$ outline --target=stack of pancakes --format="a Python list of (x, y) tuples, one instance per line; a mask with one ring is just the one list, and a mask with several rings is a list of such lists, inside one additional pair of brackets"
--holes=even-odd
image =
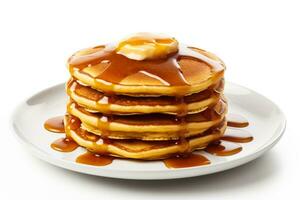
[(66, 86), (67, 93), (70, 98), (67, 105), (67, 114), (65, 118), (65, 124), (66, 134), (80, 145), (92, 152), (126, 158), (151, 160), (162, 159), (172, 156), (189, 153), (195, 150), (205, 148), (209, 143), (219, 139), (223, 134), (226, 128), (225, 115), (227, 111), (227, 104), (223, 96), (224, 79), (223, 78), (225, 66), (219, 58), (209, 52), (196, 48), (181, 46), (177, 52), (165, 58), (139, 61), (130, 59), (122, 55), (117, 54), (115, 50), (109, 46), (99, 46), (82, 50), (72, 55), (68, 62), (68, 67), (71, 77)]

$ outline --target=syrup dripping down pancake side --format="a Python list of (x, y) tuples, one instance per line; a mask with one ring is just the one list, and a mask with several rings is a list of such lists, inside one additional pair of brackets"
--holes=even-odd
[(201, 92), (186, 96), (182, 97), (160, 96), (153, 97), (147, 96), (136, 96), (114, 95), (106, 95), (103, 93), (87, 86), (82, 85), (75, 80), (71, 79), (68, 83), (66, 89), (68, 94), (72, 99), (92, 112), (98, 112), (110, 114), (127, 114), (158, 113), (179, 114), (185, 112), (185, 108), (188, 113), (193, 113), (200, 112), (204, 110), (209, 106), (215, 104), (218, 100), (223, 90), (224, 85), (224, 81), (223, 79), (216, 84)]
[[(204, 55), (198, 50), (185, 47), (181, 47), (180, 51), (164, 59), (138, 61), (129, 59), (123, 56), (106, 47), (95, 47), (96, 51), (86, 50), (88, 54), (80, 53), (75, 54), (69, 59), (68, 64), (71, 75), (72, 75), (84, 83), (107, 93), (112, 93), (135, 94), (150, 94), (159, 94), (179, 96), (183, 96), (189, 93), (203, 90), (222, 78), (224, 70), (224, 64), (219, 60), (214, 60)], [(193, 87), (198, 84), (196, 88)]]

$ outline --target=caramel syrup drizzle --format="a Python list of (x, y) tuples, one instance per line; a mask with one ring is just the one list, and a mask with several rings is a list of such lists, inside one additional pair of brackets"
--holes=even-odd
[[(69, 60), (69, 64), (72, 69), (76, 69), (81, 70), (88, 66), (99, 65), (97, 64), (103, 65), (102, 69), (104, 68), (106, 69), (95, 78), (101, 79), (111, 83), (116, 84), (120, 83), (122, 80), (131, 75), (142, 71), (153, 75), (158, 77), (170, 85), (183, 86), (189, 86), (183, 75), (179, 65), (177, 61), (177, 54), (164, 59), (138, 61), (130, 59), (122, 55), (118, 54), (113, 50), (108, 50), (105, 48), (92, 54), (85, 55), (77, 57), (73, 57)], [(164, 68), (164, 70), (160, 69)]]
[[(184, 118), (187, 114), (187, 105), (184, 100), (184, 96), (190, 88), (191, 86), (185, 78), (179, 63), (182, 58), (194, 60), (207, 63), (215, 71), (220, 71), (225, 68), (219, 63), (185, 46), (180, 46), (179, 51), (170, 55), (166, 58), (139, 61), (131, 59), (117, 53), (114, 47), (104, 46), (98, 46), (91, 50), (90, 54), (80, 55), (73, 55), (68, 62), (70, 71), (78, 70), (82, 70), (87, 67), (99, 65), (98, 70), (100, 70), (97, 77), (92, 78), (106, 81), (110, 84), (106, 84), (106, 93), (112, 97), (112, 103), (115, 97), (115, 94), (110, 94), (113, 88), (113, 84), (118, 84), (128, 76), (141, 72), (149, 76), (153, 76), (167, 85), (172, 86), (182, 86), (176, 90), (176, 101), (178, 102), (179, 108), (177, 115), (182, 128), (178, 131), (180, 138), (179, 143), (186, 153), (190, 151), (189, 145), (184, 136), (187, 131), (186, 123)], [(139, 44), (145, 41), (140, 39), (132, 41)], [(104, 123), (99, 120), (98, 125), (102, 127)], [(95, 50), (99, 48), (99, 51)], [(109, 106), (108, 108), (105, 110), (109, 110)], [(113, 117), (112, 115), (109, 119)]]
[[(76, 162), (89, 165), (102, 166), (107, 165), (113, 162), (114, 158), (107, 155), (106, 148), (111, 142), (108, 138), (101, 138), (101, 137), (88, 132), (80, 128), (81, 122), (79, 119), (73, 116), (67, 116), (67, 122), (68, 126), (66, 128), (74, 131), (81, 137), (87, 140), (95, 142), (101, 139), (103, 140), (103, 151), (101, 154), (93, 153), (89, 151), (77, 157)], [(241, 143), (250, 142), (254, 139), (247, 131), (233, 130), (233, 129), (223, 135), (220, 139), (220, 141), (216, 141), (209, 144), (204, 150), (209, 153), (218, 156), (228, 156), (236, 154), (242, 151), (242, 147), (235, 143)], [(177, 168), (192, 167), (196, 166), (207, 165), (211, 162), (204, 156), (199, 154), (191, 153), (189, 147), (188, 142), (185, 138), (181, 137), (175, 144), (180, 144), (183, 150), (180, 154), (174, 155), (174, 156), (163, 160), (164, 164), (169, 168)], [(51, 144), (51, 148), (57, 151), (64, 152), (70, 152), (75, 150), (79, 146), (77, 143), (67, 136), (63, 138), (58, 139)], [(55, 126), (52, 124), (57, 124), (57, 122), (62, 120), (47, 120), (50, 127)], [(243, 121), (236, 121), (233, 127), (239, 127), (247, 122)], [(57, 117), (57, 119), (61, 118), (63, 117)]]
[(114, 47), (108, 46), (98, 46), (88, 50), (91, 52), (88, 54), (80, 55), (76, 54), (70, 57), (68, 61), (70, 72), (77, 70), (81, 71), (87, 67), (96, 66), (94, 71), (97, 71), (98, 76), (94, 77), (96, 85), (100, 83), (102, 89), (107, 93), (111, 93), (113, 90), (114, 84), (118, 84), (128, 76), (141, 72), (147, 76), (154, 77), (165, 85), (172, 86), (178, 86), (175, 92), (177, 96), (184, 96), (191, 86), (185, 78), (179, 63), (182, 58), (194, 60), (207, 63), (213, 70), (218, 72), (224, 70), (224, 66), (219, 62), (215, 61), (200, 53), (195, 51), (188, 47), (184, 46), (179, 46), (179, 51), (170, 55), (166, 58), (151, 60), (144, 60), (140, 61), (129, 59), (126, 57), (117, 53)]
[(79, 145), (71, 138), (66, 137), (64, 138), (60, 138), (56, 140), (51, 144), (51, 148), (57, 151), (64, 152), (71, 152), (75, 150)]
[(219, 140), (221, 141), (217, 141), (210, 144), (205, 148), (205, 151), (211, 154), (219, 156), (228, 156), (236, 154), (242, 151), (242, 147), (239, 145), (235, 143), (223, 142), (225, 141)]
[(54, 117), (49, 119), (45, 121), (44, 126), (45, 129), (51, 132), (60, 133), (65, 133), (64, 120), (64, 116), (56, 116), (58, 117)]
[[(216, 156), (231, 156), (241, 152), (243, 148), (238, 143), (242, 143), (251, 142), (254, 138), (248, 132), (244, 131), (235, 130), (231, 129), (229, 133), (225, 133), (220, 139), (209, 144), (204, 150), (209, 153)], [(210, 161), (204, 156), (199, 154), (191, 153), (186, 154), (178, 154), (171, 157), (163, 160), (166, 167), (171, 168), (181, 168), (198, 166), (210, 164)], [(235, 123), (226, 124), (231, 127), (238, 127), (236, 128), (244, 127), (249, 124), (247, 121), (240, 120), (238, 121), (231, 121)], [(238, 119), (246, 119), (241, 117)]]
[(205, 156), (198, 154), (189, 154), (185, 156), (177, 156), (165, 159), (163, 161), (167, 168), (181, 168), (192, 167), (196, 166), (207, 165), (211, 163)]
[(84, 86), (79, 83), (75, 78), (71, 78), (67, 84), (67, 88), (68, 94), (70, 97), (72, 92), (81, 97), (87, 98), (95, 102), (96, 104), (101, 105), (101, 112), (109, 113), (109, 107), (111, 104), (115, 104), (127, 106), (138, 105), (152, 105), (150, 106), (157, 105), (179, 105), (178, 114), (187, 108), (181, 104), (186, 103), (184, 104), (200, 101), (209, 98), (213, 96), (218, 98), (224, 88), (224, 79), (222, 79), (214, 85), (203, 91), (186, 96), (183, 97), (183, 103), (180, 96), (175, 97), (169, 96), (149, 97), (139, 97), (119, 95), (106, 95), (101, 92), (91, 88), (88, 86)]
[(97, 166), (103, 166), (111, 164), (113, 162), (114, 158), (110, 156), (102, 155), (94, 153), (87, 151), (87, 152), (81, 155), (76, 158), (76, 162), (78, 163), (90, 165)]
[[(162, 81), (165, 85), (174, 86), (179, 86), (176, 91), (176, 102), (178, 102), (179, 108), (176, 120), (180, 123), (182, 128), (179, 131), (180, 138), (178, 142), (182, 147), (183, 151), (183, 155), (189, 155), (187, 156), (177, 156), (177, 157), (164, 160), (166, 166), (172, 168), (195, 166), (211, 163), (205, 157), (200, 155), (190, 154), (190, 150), (189, 143), (184, 136), (187, 130), (185, 117), (187, 114), (187, 105), (184, 100), (184, 96), (191, 87), (187, 80), (185, 78), (179, 64), (181, 58), (186, 58), (196, 60), (200, 62), (204, 62), (211, 66), (213, 71), (222, 71), (225, 67), (220, 63), (215, 61), (187, 47), (180, 47), (178, 52), (171, 55), (167, 58), (162, 59), (138, 61), (129, 59), (124, 56), (118, 54), (111, 48), (103, 46), (93, 48), (90, 54), (82, 55), (74, 55), (69, 60), (69, 65), (70, 71), (78, 70), (82, 70), (87, 67), (99, 65), (99, 71), (98, 75), (95, 79), (103, 80), (108, 82), (96, 82), (101, 85), (106, 95), (110, 97), (109, 103), (115, 102), (116, 95), (111, 93), (114, 84), (118, 84), (128, 76), (141, 72), (153, 76)], [(78, 157), (77, 162), (94, 165), (102, 165), (109, 164), (113, 161), (111, 159), (88, 152), (85, 154)], [(74, 141), (68, 138), (63, 138), (51, 145), (53, 149), (60, 151), (70, 151), (76, 149), (78, 145), (74, 145)], [(69, 127), (72, 131), (80, 128), (80, 121), (72, 118)], [(220, 154), (220, 143), (209, 146), (209, 151), (217, 155)], [(219, 113), (225, 108), (221, 105), (219, 108), (213, 109), (212, 112)], [(232, 156), (232, 152), (237, 153), (237, 150), (232, 150), (228, 151), (225, 146), (223, 150), (221, 147), (221, 152), (225, 150), (228, 153)], [(229, 123), (228, 125), (236, 126), (241, 124), (239, 123), (235, 124)], [(110, 141), (103, 139), (104, 143), (108, 143)], [(84, 137), (89, 137), (83, 132)], [(113, 115), (107, 118), (112, 119)], [(215, 91), (220, 92), (216, 89)]]
[(234, 114), (228, 114), (227, 117), (228, 120), (227, 125), (232, 127), (241, 128), (246, 127), (250, 124), (249, 123), (243, 116)]
[(250, 142), (254, 139), (252, 135), (248, 132), (244, 130), (238, 129), (230, 129), (230, 130), (225, 132), (225, 133), (221, 138), (221, 140), (226, 141), (238, 143), (246, 143)]

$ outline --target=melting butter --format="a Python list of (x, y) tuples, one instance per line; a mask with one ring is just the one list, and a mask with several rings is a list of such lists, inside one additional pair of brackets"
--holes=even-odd
[(124, 39), (118, 44), (116, 49), (117, 53), (125, 56), (130, 59), (137, 60), (146, 60), (163, 58), (168, 56), (169, 54), (174, 53), (178, 51), (178, 41), (174, 38), (163, 35), (158, 34), (144, 33), (138, 33)]

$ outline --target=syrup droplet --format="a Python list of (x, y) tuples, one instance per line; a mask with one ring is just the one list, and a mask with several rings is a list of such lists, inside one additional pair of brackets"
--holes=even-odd
[(221, 140), (230, 141), (230, 142), (243, 143), (247, 143), (252, 141), (253, 139), (253, 137), (248, 131), (239, 129), (227, 129), (225, 133), (222, 137)]
[(113, 157), (105, 155), (102, 155), (94, 153), (88, 151), (88, 152), (85, 153), (81, 155), (76, 158), (76, 162), (89, 165), (99, 166), (103, 166), (108, 165), (112, 163), (114, 159)]
[(63, 133), (65, 132), (64, 123), (64, 116), (56, 116), (58, 117), (54, 117), (47, 120), (44, 124), (44, 128), (49, 131), (52, 132), (59, 133)]
[(210, 162), (205, 156), (198, 154), (187, 154), (189, 155), (171, 157), (164, 160), (163, 161), (166, 167), (171, 168), (182, 168), (198, 166), (211, 164), (210, 163)]
[(249, 121), (248, 123), (247, 119), (240, 115), (234, 114), (227, 114), (226, 119), (227, 117), (227, 126), (233, 127), (244, 128), (242, 127), (247, 127), (249, 125)]
[(240, 145), (230, 142), (222, 141), (219, 141), (212, 143), (207, 146), (205, 150), (207, 152), (214, 155), (219, 156), (230, 156), (238, 153), (242, 151), (242, 147)]
[(70, 138), (61, 138), (56, 140), (51, 144), (51, 148), (57, 151), (64, 152), (69, 152), (73, 151), (79, 146), (75, 141)]

